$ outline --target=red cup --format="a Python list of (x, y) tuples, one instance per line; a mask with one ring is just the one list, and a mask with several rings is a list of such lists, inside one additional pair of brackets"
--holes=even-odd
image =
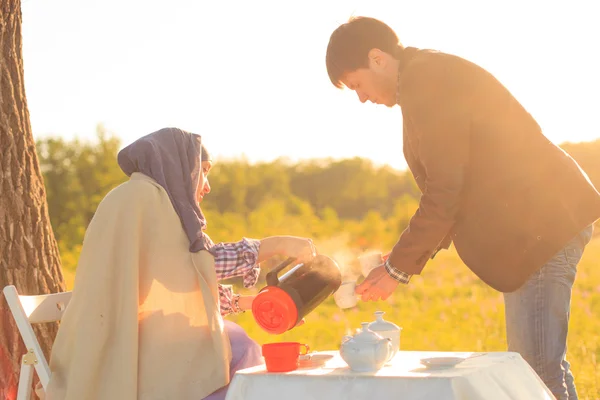
[[(265, 360), (266, 368), (268, 372), (289, 372), (297, 369), (298, 367), (299, 356), (308, 353), (309, 349), (308, 345), (295, 342), (283, 342), (279, 343), (274, 343), (264, 344), (262, 347), (262, 354)], [(300, 351), (304, 348), (304, 352)]]

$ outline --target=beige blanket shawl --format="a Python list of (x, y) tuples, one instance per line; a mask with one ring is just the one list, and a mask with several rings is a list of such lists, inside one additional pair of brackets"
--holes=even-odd
[(48, 400), (124, 399), (201, 399), (229, 382), (230, 347), (219, 312), (219, 298), (213, 259), (209, 252), (190, 253), (188, 240), (166, 192), (156, 182), (144, 175), (135, 172), (130, 180), (110, 192), (102, 202), (87, 230), (76, 276), (72, 299), (66, 311), (53, 347), (50, 364), (52, 374), (46, 396)]

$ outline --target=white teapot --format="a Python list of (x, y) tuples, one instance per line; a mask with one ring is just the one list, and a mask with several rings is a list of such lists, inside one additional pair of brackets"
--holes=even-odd
[(376, 371), (382, 368), (389, 358), (392, 351), (392, 346), (391, 339), (382, 337), (368, 328), (369, 322), (361, 323), (363, 330), (352, 336), (344, 336), (340, 349), (340, 357), (347, 363), (351, 370), (358, 372), (369, 372)]
[(390, 338), (392, 342), (392, 351), (390, 354), (389, 362), (398, 353), (400, 346), (400, 336), (402, 328), (391, 322), (384, 320), (382, 316), (386, 313), (382, 311), (377, 311), (373, 314), (375, 314), (376, 320), (372, 322), (368, 325), (370, 330), (376, 333), (385, 338)]

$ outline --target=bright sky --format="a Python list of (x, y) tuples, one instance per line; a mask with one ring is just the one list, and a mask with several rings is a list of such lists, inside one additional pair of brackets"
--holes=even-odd
[(98, 122), (123, 139), (123, 145), (164, 126), (176, 126), (201, 134), (213, 154), (224, 157), (246, 156), (250, 161), (269, 160), (284, 156), (294, 159), (362, 156), (403, 169), (400, 109), (361, 103), (350, 90), (336, 90), (329, 81), (325, 66), (325, 51), (331, 32), (353, 14), (380, 18), (394, 28), (405, 45), (435, 49), (460, 55), (488, 69), (509, 88), (542, 125), (547, 136), (554, 142), (594, 140), (600, 136), (600, 72), (600, 59), (597, 48), (600, 30), (593, 0), (558, 1), (508, 0), (497, 1), (355, 0), (254, 1), (156, 0), (23, 0), (23, 22), (25, 82), (34, 136), (56, 135), (94, 139)]

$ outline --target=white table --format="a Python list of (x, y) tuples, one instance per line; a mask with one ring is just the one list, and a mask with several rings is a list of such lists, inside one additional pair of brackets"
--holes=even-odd
[[(525, 399), (529, 400), (544, 399), (553, 399), (552, 394), (537, 375), (518, 353), (506, 352), (478, 353), (424, 352), (400, 351), (392, 361), (381, 370), (371, 373), (357, 373), (350, 370), (337, 351), (323, 352), (334, 356), (323, 365), (315, 368), (303, 368), (287, 373), (267, 373), (264, 365), (239, 371), (235, 375), (228, 390), (226, 400), (269, 400), (273, 399), (294, 400), (356, 400), (361, 399), (378, 400), (393, 399), (476, 400)], [(419, 362), (420, 358), (456, 356), (466, 357), (477, 355), (453, 367), (445, 368), (427, 368)]]

